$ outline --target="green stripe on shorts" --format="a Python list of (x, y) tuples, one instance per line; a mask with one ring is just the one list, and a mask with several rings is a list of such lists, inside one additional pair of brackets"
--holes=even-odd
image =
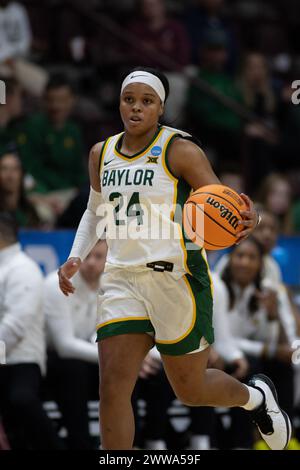
[(161, 354), (176, 355), (183, 355), (199, 348), (201, 338), (204, 337), (210, 345), (214, 342), (214, 332), (212, 324), (212, 320), (213, 300), (210, 286), (203, 287), (200, 281), (199, 281), (194, 277), (186, 273), (186, 278), (190, 286), (195, 299), (196, 307), (196, 318), (194, 326), (192, 330), (185, 338), (178, 342), (170, 344), (156, 343), (157, 348)]
[(126, 321), (119, 321), (108, 324), (101, 327), (97, 330), (97, 342), (105, 338), (109, 337), (123, 334), (136, 333), (145, 333), (154, 332), (154, 329), (150, 321), (151, 320), (128, 320)]

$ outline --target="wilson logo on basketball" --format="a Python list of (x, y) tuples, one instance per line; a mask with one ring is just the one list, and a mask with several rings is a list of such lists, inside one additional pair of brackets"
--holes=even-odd
[(220, 211), (220, 216), (226, 220), (228, 221), (229, 225), (230, 225), (236, 230), (238, 226), (238, 221), (239, 221), (238, 217), (234, 215), (232, 211), (218, 201), (211, 197), (208, 197), (205, 202), (209, 204)]

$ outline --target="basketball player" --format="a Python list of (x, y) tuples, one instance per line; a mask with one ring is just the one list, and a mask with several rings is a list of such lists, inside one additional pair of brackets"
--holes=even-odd
[[(186, 251), (184, 239), (151, 239), (146, 228), (143, 237), (107, 237), (108, 253), (102, 287), (104, 292), (100, 302), (97, 332), (99, 344), (100, 378), (100, 414), (101, 440), (103, 449), (131, 449), (134, 433), (134, 420), (131, 405), (131, 396), (143, 359), (155, 343), (161, 355), (167, 376), (178, 399), (190, 406), (242, 407), (250, 412), (264, 439), (272, 449), (283, 449), (290, 440), (291, 426), (288, 416), (279, 407), (276, 391), (271, 381), (266, 376), (256, 375), (247, 386), (221, 371), (207, 368), (210, 345), (214, 339), (212, 324), (212, 288), (204, 249)], [(125, 131), (95, 145), (90, 152), (89, 166), (91, 187), (88, 205), (79, 225), (69, 259), (58, 269), (60, 288), (65, 295), (73, 294), (74, 288), (70, 280), (97, 240), (96, 227), (100, 219), (95, 212), (105, 203), (114, 209), (114, 222), (118, 229), (135, 220), (137, 227), (143, 230), (145, 209), (160, 217), (163, 225), (175, 225), (172, 211), (158, 213), (156, 204), (167, 204), (171, 209), (173, 202), (183, 206), (191, 190), (210, 184), (220, 184), (203, 152), (187, 133), (159, 125), (169, 90), (168, 81), (164, 75), (152, 69), (139, 68), (131, 72), (122, 83), (120, 99), (120, 111)], [(249, 198), (241, 195), (249, 209), (243, 212), (241, 239), (247, 237), (257, 224), (258, 217)]]

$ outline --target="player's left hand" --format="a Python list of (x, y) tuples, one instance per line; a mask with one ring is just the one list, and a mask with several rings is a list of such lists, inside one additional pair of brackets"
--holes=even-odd
[(247, 210), (243, 211), (240, 212), (243, 218), (243, 220), (239, 221), (239, 225), (241, 225), (244, 227), (242, 231), (237, 234), (237, 244), (246, 239), (250, 234), (256, 227), (258, 222), (258, 214), (254, 207), (253, 201), (246, 195), (243, 193), (241, 193), (240, 196), (243, 200), (247, 206)]

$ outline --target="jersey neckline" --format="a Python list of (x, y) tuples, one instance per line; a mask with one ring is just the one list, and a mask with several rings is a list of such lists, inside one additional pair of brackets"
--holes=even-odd
[(163, 126), (159, 126), (156, 132), (149, 143), (140, 151), (135, 154), (131, 155), (127, 155), (120, 150), (119, 149), (124, 135), (124, 131), (117, 140), (117, 141), (114, 148), (116, 155), (117, 155), (122, 158), (127, 160), (135, 159), (141, 157), (147, 153), (148, 149), (153, 145), (160, 135), (161, 131), (163, 130)]

